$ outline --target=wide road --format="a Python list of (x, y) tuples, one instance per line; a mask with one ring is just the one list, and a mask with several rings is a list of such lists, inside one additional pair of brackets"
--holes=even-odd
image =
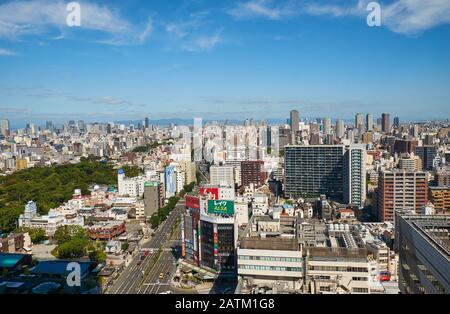
[[(140, 260), (141, 253), (138, 253), (132, 260), (128, 267), (127, 266), (106, 293), (111, 294), (138, 294), (141, 290), (147, 286), (141, 285), (143, 274), (159, 248), (163, 246), (167, 248), (160, 257), (157, 263), (147, 275), (146, 282), (154, 277), (154, 273), (158, 270), (157, 276), (164, 271), (165, 281), (170, 280), (165, 273), (170, 272), (170, 278), (177, 267), (174, 264), (175, 259), (171, 251), (171, 242), (168, 238), (170, 235), (172, 230), (184, 208), (184, 198), (177, 205), (175, 209), (171, 212), (166, 220), (159, 226), (151, 240), (144, 244), (141, 248), (148, 249), (153, 249), (153, 254), (149, 254), (139, 266), (138, 264)], [(160, 286), (155, 293), (159, 293), (164, 285)], [(181, 230), (177, 230), (177, 234), (181, 232)]]
[[(171, 290), (170, 289), (170, 281), (177, 268), (176, 261), (181, 253), (178, 248), (181, 248), (181, 229), (179, 226), (172, 236), (164, 245), (164, 251), (152, 269), (147, 275), (143, 284), (137, 294), (157, 294)], [(164, 276), (160, 279), (161, 274)]]

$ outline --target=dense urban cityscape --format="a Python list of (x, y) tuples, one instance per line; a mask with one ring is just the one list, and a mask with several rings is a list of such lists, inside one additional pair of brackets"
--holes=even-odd
[[(43, 127), (29, 123), (25, 128), (11, 130), (8, 119), (1, 120), (0, 238), (0, 293), (209, 294), (448, 294), (450, 287), (449, 239), (450, 215), (450, 121), (406, 122), (385, 112), (380, 116), (357, 113), (353, 122), (327, 118), (308, 119), (293, 109), (285, 123), (270, 125), (264, 120), (247, 119), (241, 123), (195, 120), (189, 125), (153, 125), (149, 117), (130, 125), (114, 123), (86, 123), (81, 120), (55, 125), (49, 120)], [(79, 285), (71, 285), (67, 278), (69, 271), (68, 265), (74, 261), (80, 265), (81, 281)]]
[(398, 311), (439, 308), (439, 304), (415, 295), (441, 300), (446, 310), (450, 286), (450, 0), (77, 0), (0, 0), (0, 310), (4, 313), (19, 311), (124, 313), (141, 312), (253, 312), (289, 313), (307, 310), (334, 313), (341, 311)]

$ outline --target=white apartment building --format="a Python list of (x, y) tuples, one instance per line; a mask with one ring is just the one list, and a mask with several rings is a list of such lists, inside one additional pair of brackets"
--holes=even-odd
[(303, 260), (301, 251), (295, 250), (278, 249), (271, 239), (264, 240), (260, 239), (253, 241), (255, 245), (245, 244), (242, 245), (249, 248), (237, 248), (237, 254), (238, 276), (248, 279), (251, 278), (252, 283), (260, 285), (265, 284), (270, 285), (277, 284), (281, 286), (285, 289), (296, 290), (300, 290), (303, 285)]
[(349, 250), (346, 248), (308, 248), (307, 261), (306, 278), (309, 291), (314, 294), (368, 294), (370, 291), (371, 265), (368, 260), (366, 251), (357, 249), (353, 250)]
[(29, 201), (25, 206), (24, 213), (20, 215), (18, 221), (19, 227), (36, 228), (40, 228), (45, 230), (47, 236), (53, 236), (59, 226), (68, 225), (75, 225), (84, 226), (84, 218), (80, 215), (74, 210), (51, 209), (47, 215), (41, 216), (37, 214), (37, 207), (35, 202)]

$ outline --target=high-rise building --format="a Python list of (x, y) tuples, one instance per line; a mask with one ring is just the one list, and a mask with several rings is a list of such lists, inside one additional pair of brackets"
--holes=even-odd
[(359, 113), (357, 115), (356, 113), (355, 120), (355, 128), (358, 129), (362, 126), (364, 125), (364, 119), (363, 114)]
[(399, 284), (400, 292), (404, 294), (450, 294), (450, 253), (448, 243), (448, 237), (450, 229), (450, 215), (416, 215), (405, 213), (397, 213), (395, 218), (396, 222), (395, 227), (395, 248), (399, 255)]
[(10, 125), (9, 120), (5, 119), (4, 119), (0, 121), (0, 133), (4, 136), (9, 136), (10, 134)]
[(290, 113), (290, 125), (292, 132), (295, 132), (299, 131), (299, 112), (296, 110), (292, 110)]
[(46, 129), (50, 131), (53, 131), (53, 122), (51, 121), (46, 121)]
[(344, 158), (345, 146), (341, 145), (312, 145), (310, 146), (287, 146), (285, 149), (285, 193), (286, 197), (315, 197), (324, 194), (334, 199), (343, 200), (343, 188), (344, 182), (343, 175), (344, 166), (343, 168)]
[[(200, 216), (199, 228), (200, 266), (220, 271), (222, 275), (235, 272), (236, 268), (237, 229), (237, 224), (234, 215), (234, 202), (229, 201), (213, 200), (207, 200), (207, 211), (201, 211)], [(226, 208), (226, 215), (223, 211), (223, 208)]]
[(152, 181), (148, 181), (144, 183), (144, 213), (146, 218), (150, 218), (153, 214), (157, 212), (159, 208), (163, 206), (164, 202), (164, 196), (162, 188), (162, 184), (160, 182)]
[(77, 124), (78, 128), (78, 129), (80, 132), (84, 132), (85, 130), (85, 122), (82, 120), (78, 120)]
[(323, 118), (323, 135), (326, 136), (330, 134), (331, 132), (331, 122), (330, 118)]
[(389, 133), (391, 128), (390, 121), (390, 114), (386, 113), (383, 113), (381, 118), (381, 122), (382, 132), (385, 133)]
[(415, 124), (412, 129), (412, 134), (415, 139), (418, 139), (419, 137), (420, 130), (419, 125)]
[(373, 118), (371, 114), (367, 114), (366, 117), (366, 130), (368, 131), (372, 131), (373, 129)]
[(290, 143), (292, 144), (296, 144), (297, 142), (297, 134), (299, 130), (299, 112), (296, 110), (292, 110), (290, 113), (290, 118), (291, 136)]
[(394, 127), (397, 128), (400, 126), (400, 118), (398, 117), (394, 117)]
[(256, 161), (241, 161), (241, 181), (243, 186), (249, 186), (252, 184), (257, 187), (259, 187), (263, 185), (267, 179), (267, 174), (264, 168), (264, 161), (260, 160)]
[(336, 119), (336, 124), (335, 131), (336, 137), (342, 139), (345, 133), (345, 129), (344, 122), (342, 119), (338, 119), (337, 121)]
[(422, 161), (424, 170), (433, 170), (434, 162), (438, 154), (437, 149), (435, 146), (431, 145), (426, 145), (422, 146), (415, 147), (415, 151), (416, 155), (420, 157)]
[(395, 139), (394, 147), (393, 148), (393, 152), (399, 154), (406, 154), (404, 153), (410, 154), (415, 152), (419, 141), (415, 140), (397, 139)]
[(364, 207), (366, 198), (366, 171), (365, 167), (366, 163), (366, 154), (365, 145), (360, 145), (354, 144), (346, 147), (344, 162), (344, 203), (351, 204), (360, 207)]
[(396, 169), (391, 171), (387, 170), (380, 172), (378, 183), (378, 217), (380, 221), (393, 221), (395, 212), (398, 210), (411, 210), (420, 213), (422, 206), (426, 205), (428, 201), (428, 180), (426, 172), (414, 172)]
[(150, 126), (150, 122), (148, 117), (146, 117), (145, 120), (145, 127), (147, 130)]
[(211, 185), (226, 186), (234, 186), (235, 181), (234, 174), (234, 168), (233, 166), (225, 165), (214, 165), (210, 167), (210, 181)]

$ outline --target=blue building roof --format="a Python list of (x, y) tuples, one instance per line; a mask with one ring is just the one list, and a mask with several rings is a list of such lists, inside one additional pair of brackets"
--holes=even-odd
[[(53, 275), (62, 276), (66, 275), (72, 271), (73, 269), (67, 270), (67, 265), (72, 261), (43, 261), (38, 263), (35, 267), (31, 269), (31, 274), (48, 275)], [(82, 277), (87, 274), (92, 263), (90, 262), (77, 262), (80, 264), (81, 272)]]
[(30, 257), (26, 254), (16, 254), (4, 253), (0, 253), (0, 268), (14, 268), (25, 258)]

